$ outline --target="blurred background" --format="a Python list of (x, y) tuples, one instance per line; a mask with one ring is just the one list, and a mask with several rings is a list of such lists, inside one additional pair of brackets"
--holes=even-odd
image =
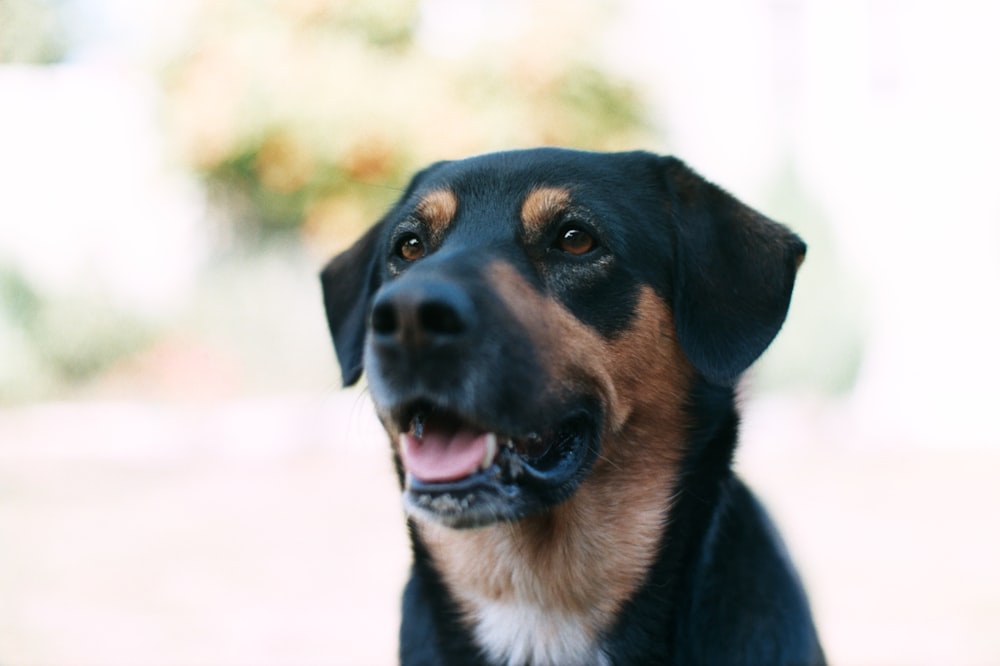
[(806, 580), (829, 656), (835, 664), (1000, 664), (1000, 422), (1000, 122), (1000, 8), (978, 1), (844, 0), (663, 1), (479, 0), (0, 0), (0, 664), (51, 666), (391, 664), (394, 660), (399, 596), (409, 554), (386, 448), (362, 388), (342, 391), (321, 308), (317, 271), (390, 205), (414, 170), (434, 160), (541, 143), (604, 150), (642, 148), (677, 155), (750, 205), (796, 229), (810, 244), (785, 330), (746, 381), (744, 434), (737, 465), (775, 513)]

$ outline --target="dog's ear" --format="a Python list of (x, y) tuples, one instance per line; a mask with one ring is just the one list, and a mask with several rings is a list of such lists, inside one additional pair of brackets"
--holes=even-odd
[(363, 357), (367, 315), (370, 302), (380, 283), (376, 262), (377, 248), (384, 222), (380, 222), (371, 228), (350, 248), (332, 259), (320, 274), (326, 315), (341, 371), (344, 386), (349, 386), (357, 382), (363, 370)]
[(804, 258), (806, 247), (802, 240), (788, 229), (746, 206), (720, 188), (708, 182), (676, 158), (663, 158), (663, 169), (669, 194), (669, 210), (674, 238), (674, 253), (672, 291), (675, 323), (680, 344), (696, 369), (712, 382), (731, 384), (765, 349), (777, 334), (785, 319), (797, 270)]

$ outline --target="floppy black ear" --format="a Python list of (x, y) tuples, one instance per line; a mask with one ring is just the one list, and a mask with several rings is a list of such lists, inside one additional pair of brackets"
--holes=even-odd
[(697, 370), (714, 383), (731, 384), (765, 349), (777, 334), (785, 319), (797, 270), (805, 256), (806, 246), (793, 232), (746, 206), (720, 188), (706, 181), (676, 158), (664, 158), (672, 228), (675, 233), (673, 300), (675, 324), (681, 346)]
[(344, 386), (349, 386), (357, 382), (363, 370), (363, 355), (366, 330), (366, 321), (369, 304), (380, 283), (375, 261), (377, 246), (383, 225), (379, 223), (372, 227), (349, 249), (332, 259), (320, 274), (326, 315), (340, 366)]

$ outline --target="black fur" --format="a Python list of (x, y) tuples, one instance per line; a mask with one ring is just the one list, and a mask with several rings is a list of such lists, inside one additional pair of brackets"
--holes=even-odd
[[(396, 206), (352, 248), (332, 261), (322, 274), (326, 310), (345, 385), (357, 382), (367, 358), (380, 360), (372, 389), (376, 401), (424, 381), (419, 363), (433, 364), (438, 382), (429, 390), (464, 413), (486, 406), (505, 429), (535, 419), (544, 406), (544, 389), (531, 371), (537, 359), (506, 313), (497, 310), (476, 266), (499, 255), (537, 289), (562, 303), (575, 317), (605, 337), (613, 338), (630, 323), (640, 286), (650, 286), (671, 308), (679, 342), (698, 375), (687, 401), (688, 426), (683, 467), (664, 540), (644, 584), (601, 638), (601, 648), (611, 664), (821, 664), (823, 657), (804, 592), (778, 536), (761, 506), (730, 468), (739, 428), (733, 387), (742, 372), (765, 350), (783, 323), (805, 246), (792, 232), (756, 213), (676, 160), (643, 153), (600, 154), (551, 149), (496, 154), (434, 165), (417, 175)], [(436, 289), (441, 284), (464, 284), (469, 333), (494, 338), (468, 351), (450, 344), (436, 351), (444, 360), (415, 355), (409, 363), (388, 362), (367, 330), (373, 301), (403, 288)], [(486, 664), (417, 532), (411, 525), (414, 564), (404, 595), (400, 651), (404, 664)], [(608, 260), (600, 266), (573, 258), (550, 259), (520, 242), (515, 232), (520, 202), (538, 185), (567, 187), (579, 206), (578, 221), (594, 231)], [(444, 239), (408, 279), (409, 267), (393, 267), (392, 245), (398, 226), (407, 224), (420, 194), (445, 185), (458, 196), (459, 210)], [(473, 366), (483, 377), (471, 398), (449, 395), (447, 357), (455, 365)], [(543, 506), (562, 499), (547, 497)]]

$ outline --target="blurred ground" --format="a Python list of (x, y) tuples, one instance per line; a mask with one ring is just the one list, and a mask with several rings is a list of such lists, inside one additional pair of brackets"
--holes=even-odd
[[(0, 664), (64, 666), (393, 664), (398, 598), (409, 554), (386, 450), (365, 398), (354, 391), (325, 396), (243, 401), (206, 405), (99, 403), (41, 405), (0, 411)], [(807, 581), (830, 659), (834, 664), (988, 664), (1000, 661), (1000, 572), (1000, 545), (995, 520), (1000, 454), (992, 450), (907, 448), (901, 443), (874, 445), (851, 431), (849, 413), (806, 403), (773, 399), (751, 404), (739, 466), (776, 514)]]

